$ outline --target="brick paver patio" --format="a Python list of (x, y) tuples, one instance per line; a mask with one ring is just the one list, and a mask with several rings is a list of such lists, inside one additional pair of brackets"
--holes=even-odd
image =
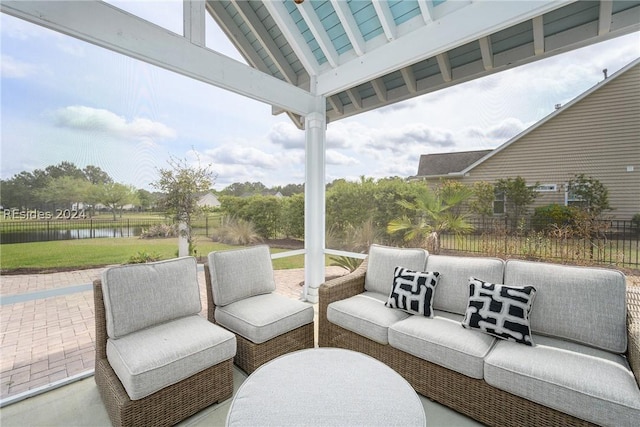
[[(0, 276), (0, 374), (0, 399), (5, 399), (64, 379), (94, 369), (94, 346), (95, 334), (93, 296), (90, 286), (94, 279), (99, 278), (103, 269), (92, 269), (57, 273)], [(303, 269), (278, 270), (274, 272), (278, 293), (300, 299), (304, 277)], [(204, 273), (200, 267), (198, 277), (200, 285), (203, 309), (202, 315), (206, 317), (206, 298)], [(338, 275), (346, 271), (338, 267), (328, 267), (327, 274)], [(67, 291), (79, 289), (83, 291), (70, 294), (63, 294)], [(58, 291), (63, 295), (50, 295)], [(46, 298), (33, 299), (38, 296)]]

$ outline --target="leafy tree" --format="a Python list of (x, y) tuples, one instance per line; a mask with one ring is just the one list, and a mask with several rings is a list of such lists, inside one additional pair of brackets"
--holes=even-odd
[(151, 208), (156, 204), (158, 199), (157, 195), (146, 190), (142, 189), (137, 189), (137, 197), (141, 210), (147, 210)]
[(89, 182), (93, 184), (103, 184), (112, 183), (113, 179), (104, 171), (100, 168), (92, 165), (87, 165), (82, 171), (84, 175)]
[(609, 204), (607, 188), (598, 180), (589, 176), (589, 178), (583, 174), (577, 174), (569, 181), (568, 186), (570, 192), (580, 201), (576, 206), (587, 213), (589, 217), (594, 218), (598, 217), (605, 211), (611, 209)]
[(274, 187), (272, 190), (274, 194), (279, 191), (282, 195), (286, 197), (298, 194), (304, 193), (304, 184), (286, 184), (288, 185)]
[(57, 165), (52, 165), (45, 168), (45, 171), (48, 176), (53, 179), (63, 177), (67, 177), (81, 179), (86, 179), (86, 177), (82, 170), (78, 168), (75, 164), (70, 162), (64, 161)]
[(493, 212), (493, 203), (495, 199), (495, 189), (493, 184), (485, 181), (479, 181), (473, 183), (473, 196), (469, 204), (470, 210), (481, 217), (483, 221), (488, 217), (492, 216)]
[(260, 182), (246, 182), (244, 183), (234, 183), (228, 186), (220, 192), (221, 194), (235, 196), (239, 197), (243, 197), (255, 195), (262, 194), (267, 190), (266, 186)]
[(40, 199), (45, 202), (50, 203), (65, 209), (72, 208), (74, 204), (85, 202), (88, 197), (89, 191), (91, 185), (84, 177), (80, 178), (68, 175), (50, 179), (44, 187), (37, 192)]
[(371, 217), (376, 208), (375, 191), (375, 183), (372, 178), (361, 177), (360, 182), (351, 182), (344, 180), (336, 180), (329, 187), (326, 193), (326, 219), (328, 228), (332, 228), (336, 232), (343, 236), (348, 228), (352, 226), (361, 224)]
[(98, 201), (109, 208), (112, 212), (114, 221), (116, 220), (116, 212), (120, 211), (121, 217), (123, 208), (125, 205), (138, 203), (137, 191), (134, 187), (118, 183), (107, 183), (105, 184), (97, 185), (97, 192), (96, 196)]
[[(414, 202), (404, 201), (398, 202), (401, 206), (414, 212), (414, 216), (405, 216), (392, 220), (387, 227), (387, 232), (391, 234), (396, 233), (402, 233), (404, 241), (413, 244), (426, 247), (430, 252), (438, 254), (440, 248), (439, 241), (439, 234), (445, 231), (449, 231), (459, 234), (470, 232), (473, 228), (464, 214), (456, 214), (454, 208), (465, 200), (462, 196), (448, 194), (446, 200), (438, 193), (426, 187), (418, 196)], [(453, 201), (457, 204), (447, 204)]]
[(282, 208), (283, 230), (287, 237), (304, 238), (304, 211), (305, 201), (303, 193), (298, 193), (285, 198)]
[(186, 239), (189, 245), (189, 253), (192, 254), (194, 249), (194, 237), (192, 233), (192, 221), (202, 210), (197, 203), (199, 194), (210, 190), (215, 180), (215, 175), (211, 169), (211, 165), (202, 166), (198, 157), (198, 164), (194, 166), (189, 165), (186, 159), (179, 159), (172, 157), (168, 160), (169, 168), (158, 170), (160, 177), (150, 185), (164, 193), (164, 198), (160, 201), (160, 205), (175, 221), (184, 223), (186, 228), (180, 232)]
[(537, 183), (532, 186), (527, 186), (526, 181), (521, 176), (514, 178), (501, 179), (496, 182), (495, 187), (496, 191), (504, 193), (505, 197), (505, 214), (507, 218), (511, 220), (511, 226), (515, 229), (521, 218), (526, 215), (529, 207), (535, 200), (538, 195), (535, 189), (540, 184)]

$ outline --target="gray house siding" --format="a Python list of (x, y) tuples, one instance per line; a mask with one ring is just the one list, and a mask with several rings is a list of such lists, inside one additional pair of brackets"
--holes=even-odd
[(576, 174), (584, 174), (597, 179), (608, 188), (610, 205), (614, 208), (609, 214), (615, 219), (628, 220), (635, 214), (640, 213), (640, 62), (636, 61), (616, 75), (609, 77), (610, 81), (603, 82), (502, 146), (480, 161), (463, 171), (462, 182), (470, 184), (476, 181), (494, 182), (499, 179), (521, 176), (529, 183), (551, 184), (556, 186), (556, 191), (540, 192), (534, 207), (554, 203), (564, 204), (566, 184)]

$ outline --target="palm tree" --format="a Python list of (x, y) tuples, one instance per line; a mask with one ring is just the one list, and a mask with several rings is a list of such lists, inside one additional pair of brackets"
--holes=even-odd
[(413, 242), (419, 246), (423, 246), (430, 252), (435, 254), (439, 253), (440, 247), (439, 236), (441, 232), (449, 231), (459, 235), (473, 231), (473, 227), (467, 220), (466, 214), (460, 213), (456, 208), (471, 196), (472, 191), (466, 187), (460, 185), (455, 192), (449, 187), (446, 192), (437, 192), (427, 189), (416, 197), (415, 202), (403, 201), (397, 202), (403, 207), (416, 213), (415, 217), (411, 218), (406, 216), (392, 220), (387, 226), (387, 232), (391, 234), (403, 231), (403, 238), (405, 242)]

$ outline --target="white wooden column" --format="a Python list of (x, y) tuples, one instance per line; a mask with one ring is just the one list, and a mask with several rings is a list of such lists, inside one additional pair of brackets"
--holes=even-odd
[(305, 116), (305, 168), (306, 172), (305, 187), (305, 274), (304, 299), (312, 303), (318, 303), (318, 288), (324, 281), (325, 270), (324, 261), (325, 237), (325, 163), (326, 129), (325, 97), (317, 97), (315, 105), (315, 111)]

